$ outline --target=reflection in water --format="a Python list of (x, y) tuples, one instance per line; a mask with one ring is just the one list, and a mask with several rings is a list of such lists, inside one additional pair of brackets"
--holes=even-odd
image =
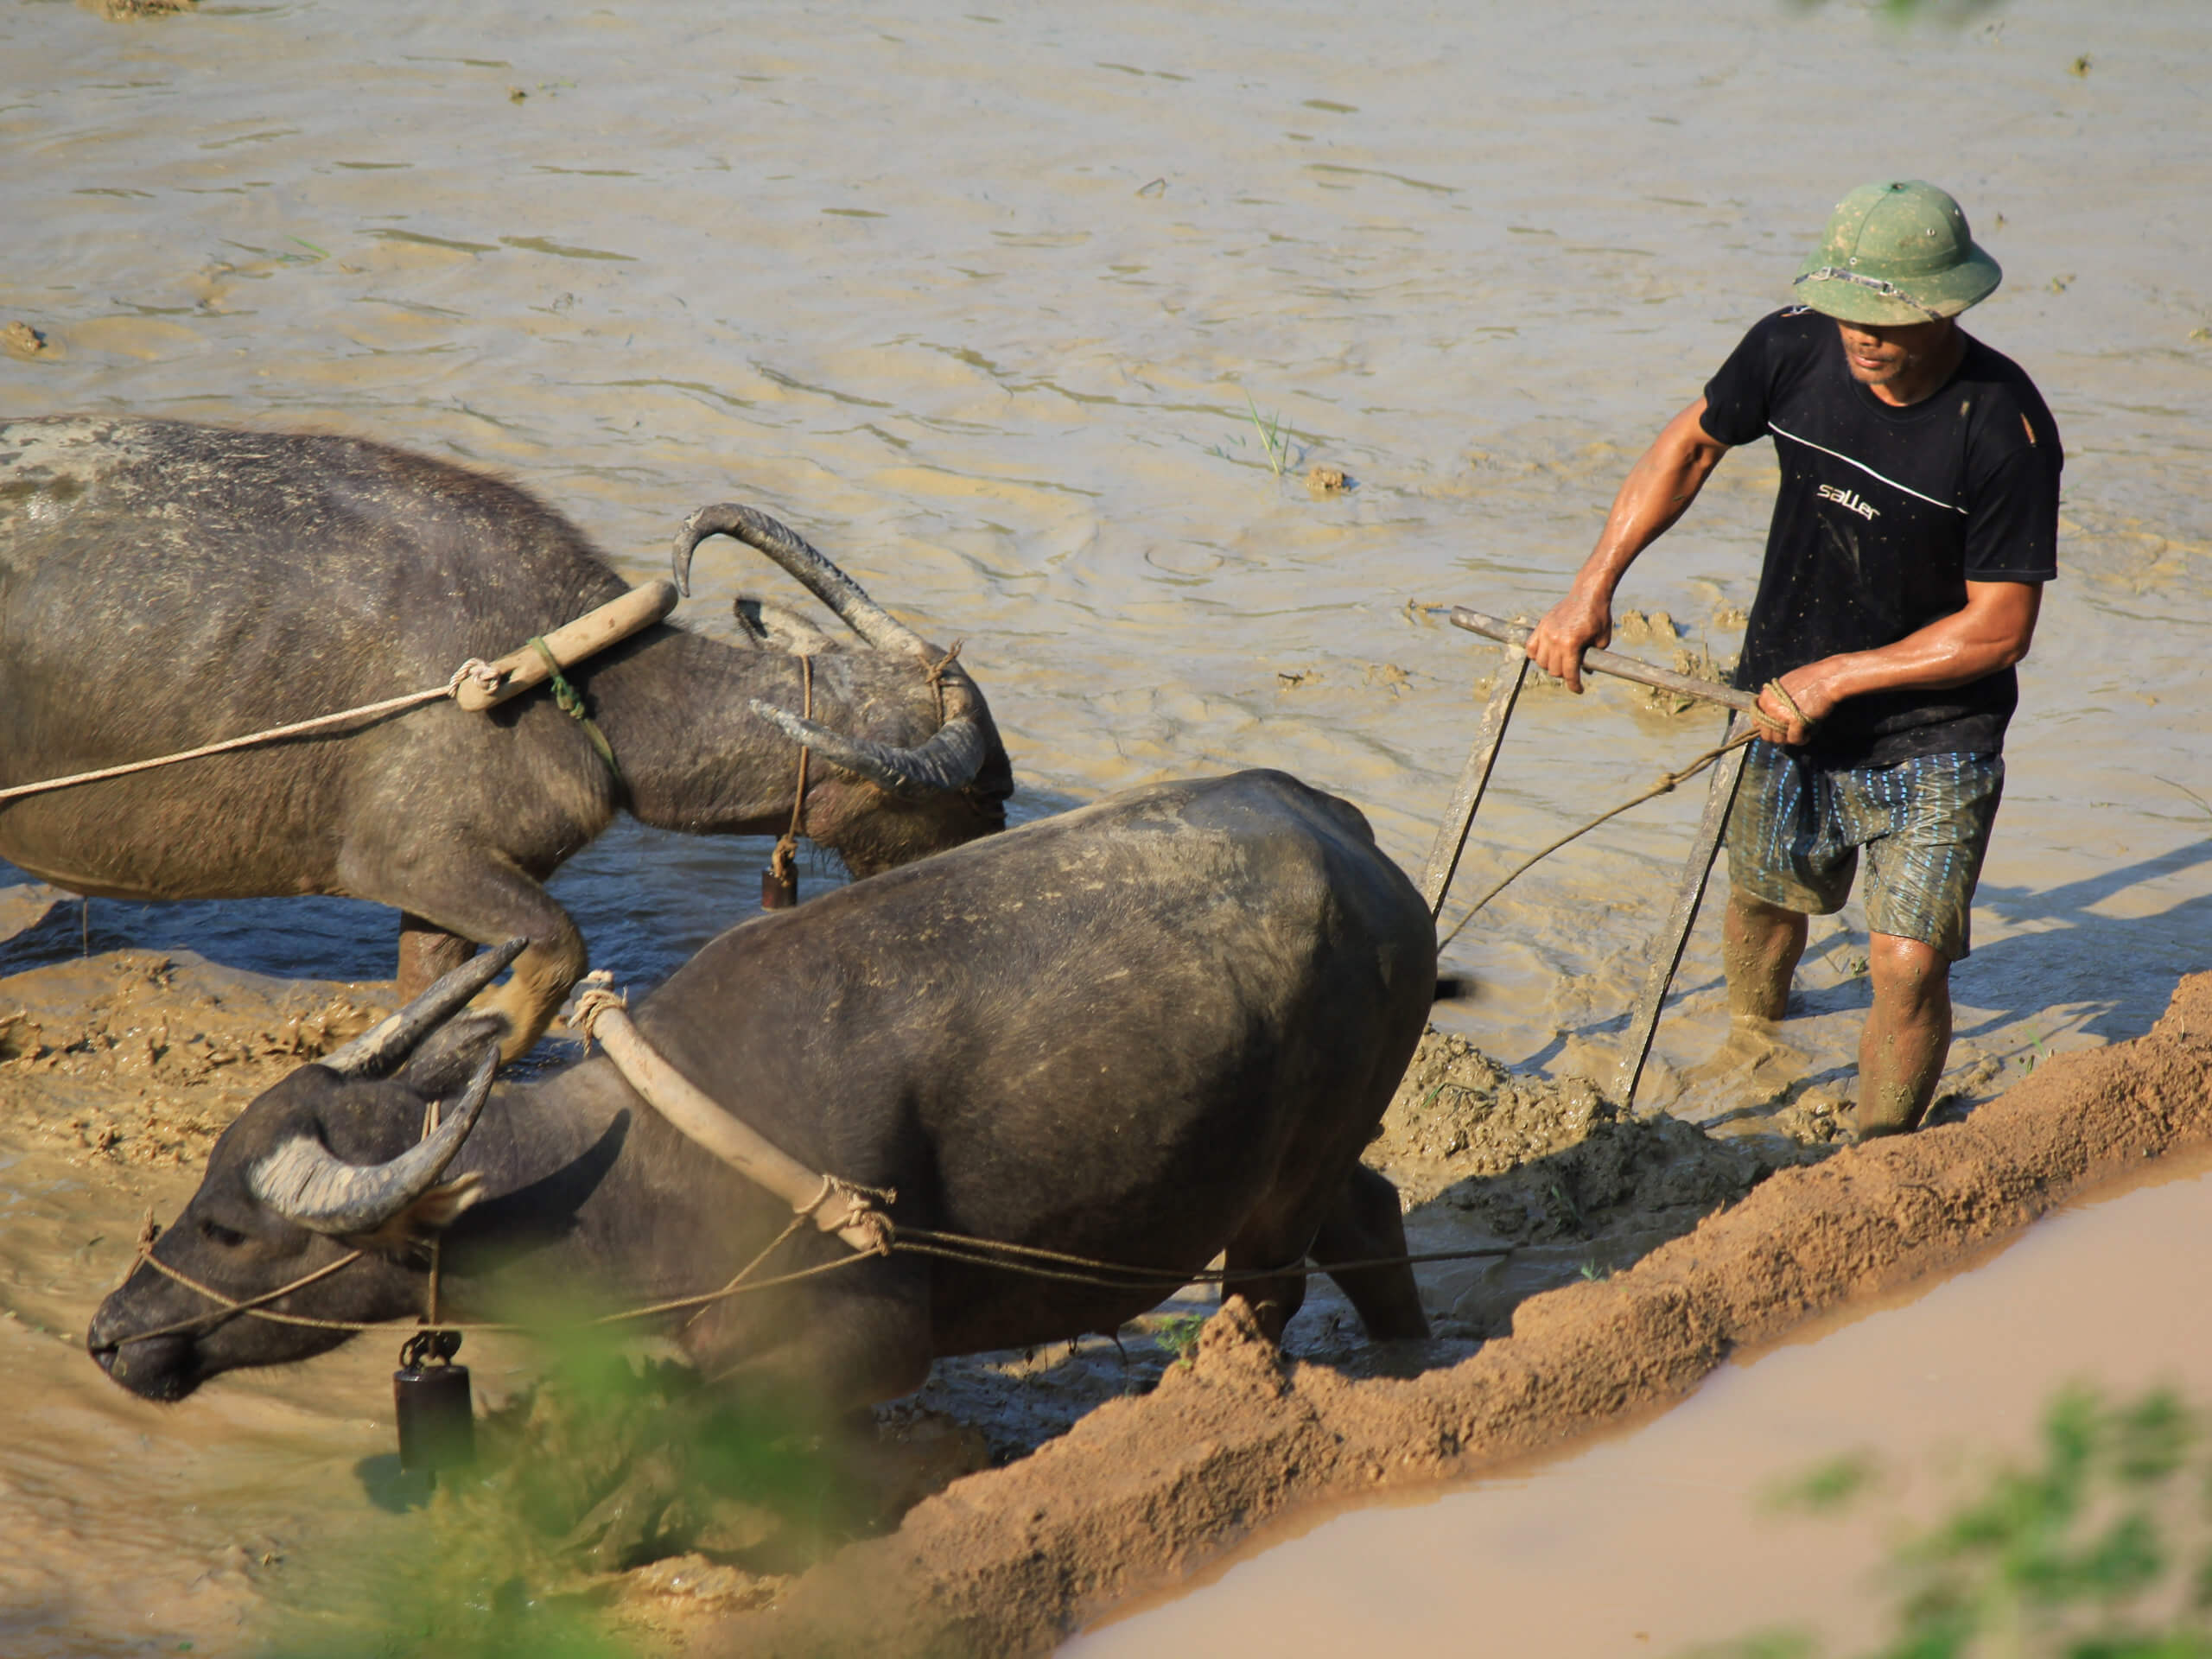
[[(2195, 0), (2003, 7), (1965, 29), (1903, 29), (1858, 5), (1367, 5), (1351, 30), (1340, 5), (1003, 8), (922, 0), (893, 16), (787, 4), (553, 8), (519, 29), (506, 14), (409, 1), (284, 0), (123, 28), (59, 3), (0, 9), (1, 211), (0, 315), (45, 337), (0, 348), (0, 394), (11, 414), (85, 409), (358, 433), (500, 471), (574, 516), (634, 575), (659, 574), (674, 527), (700, 503), (742, 498), (783, 517), (933, 639), (965, 639), (1036, 813), (1143, 781), (1250, 764), (1282, 766), (1357, 800), (1400, 861), (1417, 865), (1471, 732), (1482, 651), (1408, 601), (1540, 610), (1586, 550), (1622, 469), (1786, 283), (1837, 194), (1890, 169), (1951, 182), (2009, 276), (1973, 327), (2036, 374), (2069, 440), (2063, 570), (2029, 664), (1973, 959), (1957, 970), (1960, 1074), (2142, 1031), (2200, 952), (2212, 877), (2205, 848), (2207, 551), (2203, 232)], [(142, 1416), (63, 1344), (0, 1328), (10, 1397), (60, 1402), (0, 1432), (0, 1481), (65, 1496), (111, 1580), (175, 1585), (174, 1517), (242, 1479), (275, 1508), (339, 1502), (381, 1410), (378, 1366), (341, 1359)], [(1691, 790), (1638, 810), (1522, 879), (1454, 949), (1484, 994), (1448, 1017), (1505, 1058), (1605, 1077), (1699, 802)], [(1531, 849), (1709, 744), (1710, 729), (1610, 688), (1578, 701), (1538, 688), (1524, 697), (1463, 873), (1463, 898)], [(556, 880), (602, 964), (641, 989), (753, 904), (766, 844), (706, 842), (619, 826)], [(334, 900), (92, 908), (93, 946), (188, 947), (235, 965), (353, 979), (390, 973), (391, 916)], [(0, 1190), (0, 1301), (79, 1324), (148, 1195), (44, 1166)], [(1732, 459), (1624, 597), (1725, 656), (1752, 588), (1773, 467), (1758, 448)], [(1847, 1078), (1863, 1001), (1857, 907), (1817, 927), (1789, 1038), (1817, 1075)], [(1646, 1090), (1658, 1102), (1726, 1028), (1711, 920), (1693, 943)], [(754, 560), (702, 560), (692, 625), (720, 627), (741, 589), (810, 604)], [(1324, 497), (1269, 469), (1246, 413), (1278, 412), (1298, 463), (1340, 467), (1358, 487)], [(104, 1626), (124, 1652), (149, 1614), (218, 1629), (152, 1589)], [(11, 1651), (95, 1651), (106, 1637), (16, 1635)], [(1751, 1084), (1722, 1078), (1684, 1104), (1723, 1108)], [(50, 1277), (50, 1253), (85, 1249), (86, 1266)], [(67, 954), (66, 919), (24, 948)], [(0, 1558), (27, 1523), (0, 1504)]]

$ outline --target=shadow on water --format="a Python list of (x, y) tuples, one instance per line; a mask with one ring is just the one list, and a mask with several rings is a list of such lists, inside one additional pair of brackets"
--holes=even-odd
[(435, 1489), (433, 1478), (426, 1473), (404, 1471), (397, 1452), (361, 1459), (353, 1465), (352, 1471), (368, 1502), (377, 1509), (391, 1514), (406, 1514), (427, 1506)]
[[(2212, 868), (2212, 837), (2203, 837), (2165, 852), (2049, 888), (1981, 884), (1974, 906), (2015, 931), (1980, 942), (1953, 976), (1955, 1002), (1981, 1013), (1956, 1025), (1953, 1043), (1993, 1038), (2042, 1010), (2063, 1004), (2081, 1011), (2067, 1020), (2068, 1028), (2116, 1043), (2148, 1033), (2164, 1007), (2164, 995), (2086, 995), (2082, 990), (2113, 983), (2112, 964), (2126, 964), (2122, 982), (2133, 988), (2148, 978), (2163, 989), (2202, 966), (2201, 943), (2212, 919), (2212, 896), (2188, 897), (2164, 909), (2129, 917), (2101, 913), (2098, 908), (2152, 882)], [(1863, 1013), (1871, 1004), (1871, 982), (1862, 970), (1866, 931), (1855, 926), (1812, 946), (1799, 968), (1788, 1012), (1792, 1020)], [(1548, 1042), (1516, 1062), (1528, 1071), (1548, 1068), (1576, 1040), (1624, 1039), (1634, 1009), (1626, 1004), (1605, 1016), (1561, 1027)], [(1676, 980), (1662, 1020), (1671, 1020), (1694, 1000), (1722, 995), (1726, 982), (1716, 973), (1695, 982)], [(1805, 1086), (1840, 1083), (1855, 1076), (1855, 1064), (1847, 1061), (1804, 1076)], [(1719, 873), (1699, 918), (1700, 929), (1713, 927), (1726, 892)], [(2035, 1048), (2037, 1038), (2025, 1035), (2003, 1058)], [(1636, 947), (1647, 957), (1656, 947), (1646, 938)], [(1861, 957), (1859, 972), (1848, 968), (1854, 952)]]
[[(103, 950), (189, 950), (229, 968), (282, 977), (353, 982), (389, 980), (394, 972), (398, 919), (388, 906), (351, 899), (315, 896), (144, 903), (99, 898), (90, 901), (88, 929), (79, 905), (62, 906), (37, 927), (0, 945), (0, 973), (11, 973)], [(637, 989), (657, 985), (709, 939), (758, 911), (759, 878), (773, 843), (769, 837), (703, 838), (655, 830), (625, 817), (565, 865), (547, 886), (575, 918), (589, 944), (593, 962)], [(802, 860), (802, 890), (813, 896), (847, 880), (833, 858), (810, 849)], [(0, 864), (0, 887), (21, 885), (34, 878)]]

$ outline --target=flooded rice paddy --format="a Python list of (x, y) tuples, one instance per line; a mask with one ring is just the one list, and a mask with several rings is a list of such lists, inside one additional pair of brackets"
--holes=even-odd
[[(1828, 1653), (1864, 1652), (1895, 1631), (1895, 1576), (1881, 1570), (1889, 1550), (1979, 1491), (1996, 1467), (2029, 1462), (2039, 1423), (2061, 1389), (2087, 1384), (2120, 1399), (2163, 1387), (2200, 1402), (2212, 1394), (2212, 1332), (2172, 1310), (2201, 1306), (2211, 1291), (2212, 1176), (2202, 1154), (2155, 1186), (2055, 1217), (1994, 1261), (1884, 1305), (1819, 1321), (1789, 1343), (1726, 1367), (1663, 1419), (1535, 1465), (1473, 1482), (1439, 1497), (1293, 1524), (1295, 1535), (1245, 1552), (1186, 1599), (1117, 1620), (1063, 1649), (1067, 1659), (1242, 1648), (1299, 1659), (1378, 1643), (1414, 1651), (1471, 1650), (1586, 1659), (1633, 1653), (1675, 1654), (1777, 1628), (1817, 1632)], [(1873, 1501), (1839, 1515), (1789, 1508), (1776, 1498), (1818, 1469), (1853, 1465), (1878, 1470)]]
[[(1417, 867), (1469, 739), (1488, 651), (1421, 607), (1538, 612), (1586, 552), (1622, 470), (1785, 285), (1831, 201), (1865, 176), (1928, 175), (1958, 193), (2008, 280), (1970, 324), (2037, 377), (2069, 449), (2061, 561), (2009, 743), (2007, 798), (1976, 911), (1949, 1083), (1971, 1104), (2056, 1051), (2138, 1035), (2202, 954), (2212, 884), (2212, 724), (2202, 715), (2212, 622), (2212, 341), (2200, 7), (2018, 3), (1906, 29), (1859, 4), (1225, 6), (1040, 8), (720, 6), (232, 4), (128, 25), (62, 0), (0, 1), (0, 411), (105, 411), (357, 433), (503, 472), (580, 521), (627, 571), (656, 575), (682, 515), (707, 500), (749, 499), (788, 520), (931, 638), (964, 639), (1036, 816), (1134, 783), (1247, 765), (1281, 766), (1360, 804), (1394, 855)], [(355, 1465), (384, 1451), (382, 1348), (218, 1388), (174, 1413), (126, 1400), (73, 1345), (147, 1205), (172, 1211), (191, 1179), (19, 1140), (0, 1174), (0, 1601), (10, 1652), (133, 1652), (238, 1630), (305, 1515), (365, 1504)], [(1632, 813), (1523, 878), (1453, 948), (1483, 995), (1445, 1015), (1490, 1053), (1529, 1072), (1605, 1082), (1698, 801), (1693, 788)], [(1460, 878), (1461, 894), (1709, 743), (1714, 724), (1618, 689), (1525, 696)], [(1643, 1098), (1738, 1129), (1848, 1087), (1865, 990), (1861, 913), (1815, 924), (1788, 1055), (1754, 1071), (1706, 1067), (1726, 1028), (1713, 927), (1694, 938)], [(199, 954), (233, 969), (352, 982), (390, 973), (391, 918), (340, 899), (157, 907), (99, 902), (0, 946), (0, 972), (114, 951)], [(604, 966), (642, 988), (753, 906), (766, 843), (719, 844), (617, 828), (556, 882)], [(1763, 447), (1734, 456), (1623, 595), (1671, 625), (1621, 649), (1729, 654), (1751, 593), (1774, 468)], [(714, 629), (735, 594), (779, 583), (716, 543), (683, 616)], [(15, 1112), (43, 1110), (54, 1082), (0, 1074)]]

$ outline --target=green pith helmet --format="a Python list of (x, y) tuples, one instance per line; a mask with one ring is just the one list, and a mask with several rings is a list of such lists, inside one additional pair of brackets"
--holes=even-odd
[(1999, 264), (1972, 241), (1967, 219), (1953, 196), (1924, 181), (1867, 183), (1853, 190), (1835, 207), (1821, 245), (1794, 281), (1799, 303), (1842, 321), (1878, 325), (1912, 324), (1957, 315), (1993, 292), (2002, 279)]

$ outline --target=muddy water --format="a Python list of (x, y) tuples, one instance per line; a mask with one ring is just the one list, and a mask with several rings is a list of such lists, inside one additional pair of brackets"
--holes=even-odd
[[(104, 410), (359, 432), (507, 472), (575, 516), (640, 575), (692, 505), (734, 496), (787, 517), (896, 608), (966, 650), (1009, 738), (1031, 815), (1142, 780), (1247, 764), (1281, 766), (1359, 801), (1395, 855), (1417, 864), (1468, 737), (1481, 652), (1408, 601), (1537, 610), (1585, 551), (1622, 468), (1784, 285), (1830, 200), (1862, 176), (1925, 173), (1957, 188), (2009, 277), (1974, 326), (2037, 375), (2068, 438), (2066, 543), (2010, 747), (2008, 804), (1962, 969), (1955, 1083), (1982, 1094), (2049, 1051), (2139, 1033), (2201, 951), (2212, 865), (2203, 648), (2212, 635), (2212, 516), (2199, 494), (2212, 407), (2196, 5), (2012, 4), (1961, 29), (1899, 29), (1854, 3), (1497, 6), (1319, 6), (756, 8), (480, 9), (280, 0), (125, 26), (60, 0), (0, 0), (0, 316), (38, 332), (0, 353), (0, 408)], [(1525, 879), (1454, 950), (1486, 994), (1454, 1019), (1510, 1062), (1605, 1077), (1695, 800), (1647, 807)], [(1527, 697), (1462, 880), (1465, 888), (1707, 744), (1711, 728), (1611, 691)], [(761, 849), (620, 831), (571, 864), (559, 885), (606, 966), (644, 983), (749, 906)], [(1650, 1089), (1705, 1116), (1805, 1086), (1845, 1087), (1865, 992), (1858, 909), (1816, 927), (1789, 1063), (1759, 1076), (1695, 1076), (1722, 1025), (1712, 931), (1693, 943)], [(349, 980), (384, 970), (388, 918), (338, 902), (92, 910), (92, 947), (194, 948), (238, 966)], [(1773, 466), (1764, 448), (1734, 457), (1625, 595), (1681, 630), (1631, 650), (1733, 649), (1727, 614), (1748, 603)], [(218, 1392), (275, 1414), (241, 1427), (210, 1399), (156, 1419), (169, 1439), (137, 1459), (176, 1503), (244, 1438), (305, 1434), (321, 1492), (348, 1503), (355, 1403), (376, 1394), (380, 1355)], [(68, 1421), (7, 1420), (0, 1478), (28, 1483), (29, 1444), (62, 1471), (104, 1469), (134, 1414), (62, 1344), (10, 1333), (9, 1398), (77, 1401)], [(139, 1205), (62, 1168), (11, 1178), (48, 1222), (0, 1221), (0, 1248), (29, 1280)], [(725, 551), (705, 564), (690, 614), (712, 628), (736, 591), (776, 585)], [(109, 1265), (92, 1258), (30, 1318), (77, 1331)], [(79, 1481), (85, 1535), (123, 1537), (127, 1495)], [(1316, 496), (1300, 480), (1316, 463), (1349, 474), (1349, 492)], [(1283, 436), (1278, 478), (1247, 402)], [(0, 1507), (0, 1557), (31, 1521)]]
[[(1667, 1654), (1771, 1627), (1817, 1630), (1829, 1652), (1863, 1651), (1887, 1632), (1895, 1605), (1876, 1569), (1906, 1527), (1927, 1524), (1980, 1491), (1999, 1462), (2031, 1460), (2036, 1427), (2056, 1390), (2088, 1381), (2123, 1399), (2150, 1387), (2172, 1387), (2196, 1402), (2212, 1395), (2212, 1332), (2171, 1310), (2200, 1307), (2212, 1290), (2211, 1174), (2200, 1157), (2194, 1173), (2050, 1220), (1999, 1258), (1886, 1308), (1860, 1310), (1719, 1373), (1685, 1404), (1649, 1426), (1537, 1467), (1480, 1481), (1432, 1502), (1345, 1514), (1241, 1559), (1182, 1601), (1122, 1618), (1063, 1649), (1069, 1659), (1171, 1651), (1262, 1650), (1287, 1656), (1335, 1655), (1374, 1643), (1415, 1651), (1476, 1650), (1580, 1659), (1632, 1653)], [(1772, 1494), (1824, 1461), (1873, 1453), (1881, 1469), (1873, 1499), (1842, 1516), (1777, 1510)]]

